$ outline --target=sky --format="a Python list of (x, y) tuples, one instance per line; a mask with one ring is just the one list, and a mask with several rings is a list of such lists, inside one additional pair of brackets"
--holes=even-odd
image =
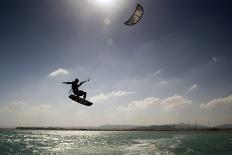
[[(21, 0), (1, 0), (0, 5), (0, 74), (0, 127), (29, 126), (97, 126), (107, 124), (149, 125), (183, 123), (199, 124), (212, 126), (222, 124), (232, 123), (232, 43), (232, 5), (230, 1), (208, 0), (125, 0)], [(62, 84), (63, 81), (72, 81), (76, 78), (82, 81), (91, 78), (90, 82), (83, 84), (80, 89), (87, 92), (87, 100), (93, 101), (93, 106), (87, 107), (72, 101), (68, 98), (70, 86)], [(143, 18), (135, 25), (131, 27), (123, 24), (132, 14), (138, 2), (145, 10)]]

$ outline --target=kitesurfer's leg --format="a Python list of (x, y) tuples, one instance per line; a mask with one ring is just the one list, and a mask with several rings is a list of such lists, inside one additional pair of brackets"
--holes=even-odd
[(79, 90), (78, 94), (80, 95), (78, 96), (83, 96), (84, 101), (86, 98), (87, 93), (81, 90)]
[(74, 95), (79, 96), (79, 91), (77, 90), (73, 90)]
[(83, 98), (85, 101), (87, 94), (86, 92), (85, 92), (83, 92), (84, 97)]

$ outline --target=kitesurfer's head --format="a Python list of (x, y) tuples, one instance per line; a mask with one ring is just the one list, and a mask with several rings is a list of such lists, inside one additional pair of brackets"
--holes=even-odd
[(80, 81), (76, 78), (75, 81), (77, 83)]

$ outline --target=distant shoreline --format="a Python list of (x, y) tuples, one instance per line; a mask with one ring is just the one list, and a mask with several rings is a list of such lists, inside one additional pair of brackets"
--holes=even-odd
[(166, 129), (141, 129), (137, 128), (125, 129), (116, 128), (112, 129), (108, 129), (94, 128), (72, 128), (56, 127), (15, 127), (17, 128), (12, 128), (10, 129), (23, 130), (48, 130), (65, 131), (199, 131), (204, 132), (202, 131), (218, 132), (216, 131), (220, 132), (227, 131), (232, 132), (232, 129), (222, 129), (214, 128), (198, 129)]
[(67, 131), (170, 131), (168, 132), (175, 131), (189, 131), (211, 132), (231, 132), (232, 130), (232, 124), (226, 124), (212, 127), (194, 124), (187, 124), (181, 123), (179, 124), (157, 125), (144, 126), (128, 125), (112, 125), (92, 126), (77, 126), (71, 127), (65, 126), (67, 127), (51, 126), (41, 126), (27, 126), (9, 127), (7, 128), (1, 127), (0, 130), (48, 130)]

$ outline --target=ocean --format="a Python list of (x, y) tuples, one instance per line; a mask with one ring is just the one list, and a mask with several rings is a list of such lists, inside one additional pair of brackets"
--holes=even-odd
[(74, 154), (112, 154), (143, 155), (194, 155), (232, 155), (232, 133), (228, 132), (166, 132), (132, 131), (56, 131), (34, 130), (8, 130), (4, 131), (0, 131), (0, 155), (17, 154), (24, 154), (28, 155), (35, 154)]

